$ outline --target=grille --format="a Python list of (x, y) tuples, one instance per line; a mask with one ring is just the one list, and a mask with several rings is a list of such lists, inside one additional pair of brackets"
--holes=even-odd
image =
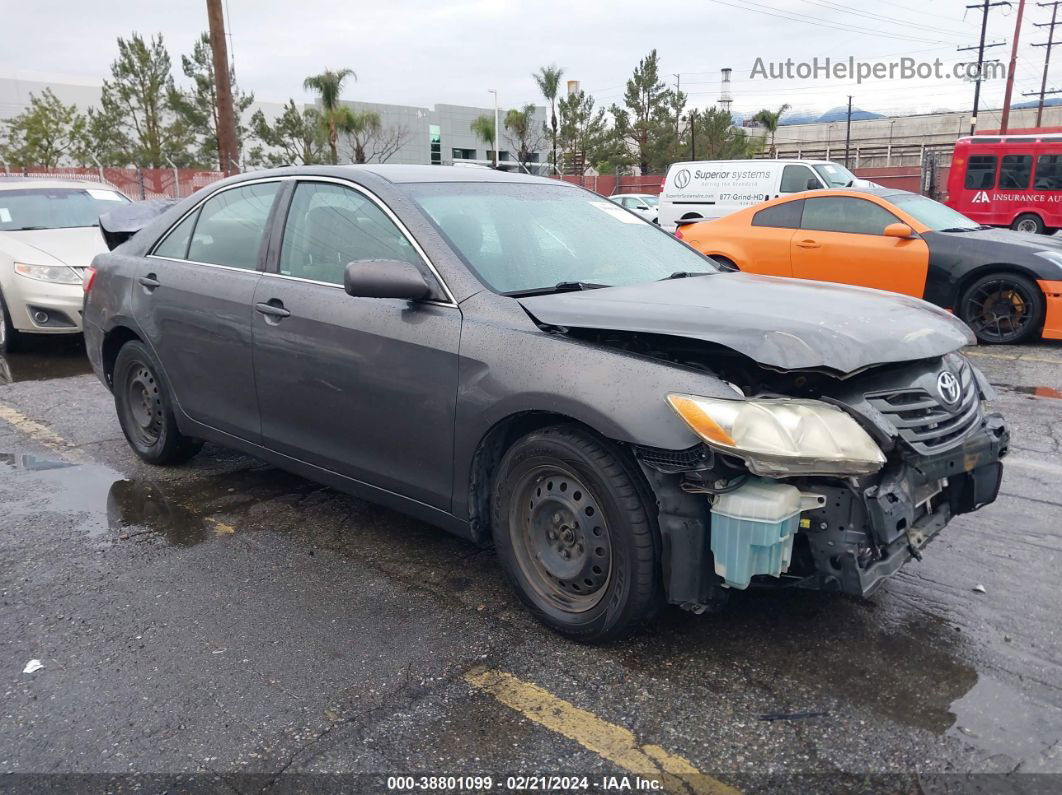
[(977, 386), (971, 368), (964, 365), (958, 376), (961, 388), (960, 398), (957, 404), (950, 408), (943, 403), (937, 395), (924, 388), (912, 388), (867, 394), (866, 398), (872, 406), (887, 417), (897, 429), (899, 436), (917, 452), (924, 454), (934, 453), (951, 447), (965, 437), (976, 424), (981, 415), (981, 410)]
[(697, 445), (686, 450), (673, 451), (643, 446), (636, 447), (638, 457), (647, 465), (664, 473), (691, 471), (708, 468), (712, 462), (712, 453), (705, 445)]

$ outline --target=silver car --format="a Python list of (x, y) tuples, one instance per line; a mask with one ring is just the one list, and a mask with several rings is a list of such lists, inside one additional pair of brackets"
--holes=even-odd
[(14, 348), (23, 334), (76, 334), (82, 331), (82, 274), (95, 255), (107, 249), (98, 226), (99, 215), (130, 202), (123, 194), (107, 185), (74, 181), (44, 180), (17, 177), (0, 180), (0, 354)]
[(627, 194), (614, 194), (608, 198), (615, 203), (637, 214), (654, 223), (658, 223), (658, 209), (659, 197), (653, 194), (635, 193)]

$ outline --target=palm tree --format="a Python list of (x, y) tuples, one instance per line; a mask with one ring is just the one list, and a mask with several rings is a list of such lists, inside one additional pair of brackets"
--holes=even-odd
[(761, 110), (753, 116), (752, 121), (764, 127), (770, 136), (770, 152), (771, 156), (775, 156), (775, 135), (779, 126), (781, 117), (792, 107), (788, 104), (784, 104), (776, 111), (772, 111), (766, 108)]
[(382, 123), (379, 114), (374, 111), (349, 112), (349, 117), (343, 120), (343, 130), (349, 137), (353, 150), (353, 162), (359, 164), (365, 164), (365, 146), (372, 138), (380, 133), (382, 129)]
[(344, 68), (336, 71), (330, 70), (305, 78), (304, 89), (319, 93), (322, 106), (322, 120), (327, 129), (332, 164), (337, 164), (338, 160), (337, 144), (339, 130), (350, 127), (351, 115), (349, 109), (340, 105), (340, 94), (343, 82), (350, 76), (356, 81), (357, 77), (353, 70)]
[(496, 169), (498, 165), (498, 154), (495, 144), (495, 124), (493, 116), (487, 115), (481, 115), (472, 121), (470, 125), (470, 129), (477, 139), (485, 143), (489, 148), (494, 147), (493, 158), (493, 164)]
[(541, 67), (538, 73), (532, 75), (544, 97), (548, 101), (550, 108), (550, 118), (553, 164), (557, 166), (558, 126), (558, 119), (556, 111), (556, 99), (559, 91), (560, 83), (564, 70), (556, 65), (552, 65), (548, 67)]

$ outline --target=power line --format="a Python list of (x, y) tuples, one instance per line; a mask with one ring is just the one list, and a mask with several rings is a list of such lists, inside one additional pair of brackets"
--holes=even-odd
[(1060, 43), (1054, 40), (1054, 30), (1058, 23), (1057, 18), (1058, 6), (1062, 4), (1062, 0), (1054, 0), (1054, 2), (1038, 2), (1037, 5), (1041, 7), (1052, 7), (1052, 17), (1050, 23), (1035, 23), (1033, 27), (1049, 27), (1049, 40), (1045, 43), (1033, 43), (1033, 47), (1045, 47), (1045, 55), (1043, 73), (1039, 92), (1029, 92), (1022, 95), (1026, 96), (1039, 96), (1036, 126), (1041, 126), (1045, 95), (1062, 93), (1062, 91), (1055, 89), (1047, 91), (1047, 81), (1051, 52), (1054, 46)]
[(982, 18), (979, 44), (975, 47), (960, 47), (958, 51), (967, 51), (976, 49), (978, 53), (977, 69), (973, 107), (970, 126), (970, 136), (975, 135), (980, 98), (984, 58), (984, 50), (988, 47), (1000, 46), (1006, 42), (998, 42), (986, 44), (986, 37), (988, 17), (991, 8), (1004, 5), (1011, 6), (1010, 0), (998, 0), (994, 2), (983, 0), (982, 3), (967, 5), (967, 9), (981, 8)]
[[(894, 17), (890, 17), (859, 9), (850, 8), (830, 0), (802, 0), (803, 2), (821, 7), (835, 13), (839, 12), (862, 17), (878, 22), (882, 22), (907, 28), (921, 29), (938, 35), (944, 32), (937, 26), (920, 24), (907, 19), (898, 20)], [(962, 34), (948, 34), (952, 35), (964, 35)]]

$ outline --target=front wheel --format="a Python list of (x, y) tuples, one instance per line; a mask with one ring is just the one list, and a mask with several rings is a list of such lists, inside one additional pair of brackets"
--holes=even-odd
[(17, 349), (21, 334), (14, 328), (11, 317), (2, 292), (0, 292), (0, 354), (7, 353)]
[(129, 444), (137, 455), (146, 462), (158, 465), (175, 464), (188, 460), (201, 449), (202, 443), (184, 436), (178, 428), (172, 408), (172, 398), (165, 382), (160, 376), (161, 369), (149, 350), (140, 341), (129, 341), (120, 349), (114, 366), (113, 383), (114, 400), (120, 424)]
[(1010, 227), (1012, 230), (1029, 233), (1041, 234), (1045, 233), (1046, 229), (1044, 222), (1038, 215), (1031, 213), (1024, 213), (1015, 218)]
[(974, 282), (964, 293), (960, 302), (959, 315), (973, 330), (979, 342), (986, 344), (1015, 344), (1023, 342), (1035, 335), (1043, 324), (1045, 313), (1045, 300), (1042, 292), (1034, 282), (1020, 275), (1009, 273), (988, 274)]
[(492, 493), (492, 532), (498, 555), (517, 594), (538, 619), (556, 631), (580, 641), (599, 642), (623, 636), (638, 628), (654, 615), (661, 602), (660, 567), (656, 528), (636, 473), (609, 444), (576, 426), (555, 426), (534, 432), (515, 443), (505, 454), (494, 477)]

